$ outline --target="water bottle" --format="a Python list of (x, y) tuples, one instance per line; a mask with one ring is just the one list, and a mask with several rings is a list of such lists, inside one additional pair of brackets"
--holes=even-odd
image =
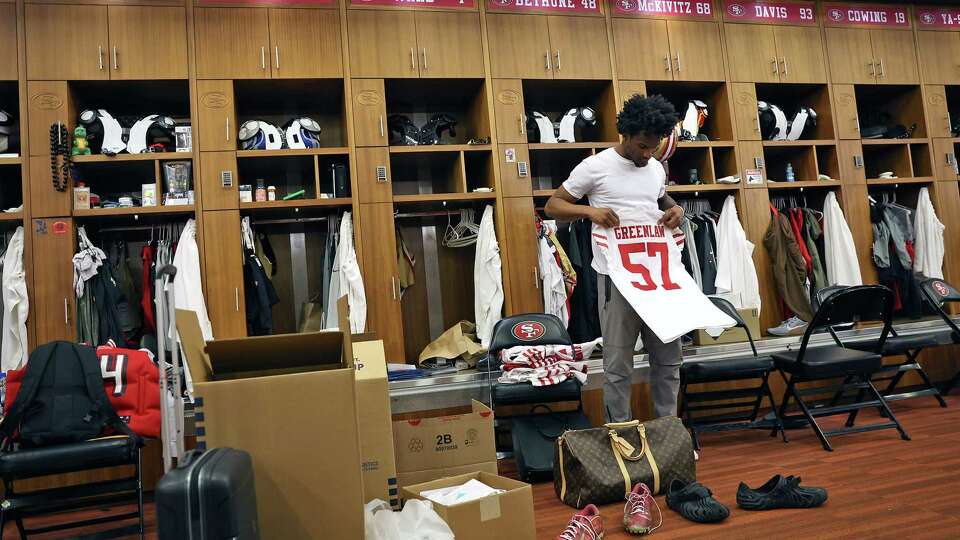
[(795, 175), (794, 170), (791, 163), (788, 163), (786, 167), (785, 176), (786, 174), (786, 181), (789, 182), (794, 182), (795, 180)]

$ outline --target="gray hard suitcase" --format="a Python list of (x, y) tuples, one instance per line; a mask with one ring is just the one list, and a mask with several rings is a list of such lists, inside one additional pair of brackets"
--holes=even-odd
[(251, 457), (247, 452), (229, 448), (218, 448), (207, 451), (195, 450), (188, 452), (175, 468), (162, 477), (156, 486), (156, 507), (160, 540), (259, 540), (256, 499)]

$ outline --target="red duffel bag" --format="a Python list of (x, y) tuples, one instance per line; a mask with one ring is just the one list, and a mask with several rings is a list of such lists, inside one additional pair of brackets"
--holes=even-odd
[[(112, 405), (122, 420), (137, 434), (146, 437), (158, 438), (160, 434), (161, 420), (161, 410), (158, 369), (147, 351), (101, 346), (96, 350), (104, 380), (104, 387)], [(26, 368), (17, 370), (8, 370), (6, 378), (6, 396), (4, 407), (5, 415), (14, 402), (26, 372)]]

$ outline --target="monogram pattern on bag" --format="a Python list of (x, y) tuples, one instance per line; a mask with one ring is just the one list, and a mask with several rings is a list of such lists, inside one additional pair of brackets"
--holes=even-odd
[[(561, 498), (562, 484), (559, 453), (563, 452), (563, 472), (566, 482), (566, 492), (562, 498), (565, 504), (578, 508), (591, 504), (605, 504), (624, 500), (626, 490), (623, 477), (610, 443), (609, 428), (603, 427), (576, 431), (567, 431), (555, 447), (554, 482), (556, 495)], [(659, 493), (665, 493), (672, 479), (680, 479), (686, 482), (695, 481), (696, 475), (691, 437), (677, 417), (665, 417), (644, 423), (646, 439), (660, 472)], [(646, 483), (652, 492), (654, 487), (653, 470), (645, 456), (639, 461), (622, 460), (630, 476), (631, 486), (638, 482)], [(642, 453), (641, 437), (636, 427), (616, 429), (618, 435), (635, 447), (635, 455)]]

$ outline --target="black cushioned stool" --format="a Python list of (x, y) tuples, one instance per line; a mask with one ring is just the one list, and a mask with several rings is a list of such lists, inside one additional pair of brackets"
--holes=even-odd
[[(744, 328), (753, 353), (753, 357), (724, 359), (712, 361), (684, 362), (681, 367), (680, 414), (691, 433), (695, 449), (700, 450), (699, 433), (768, 427), (770, 423), (756, 420), (763, 400), (767, 398), (774, 414), (774, 437), (778, 429), (785, 443), (787, 439), (768, 384), (768, 377), (774, 366), (772, 358), (758, 356), (751, 332), (733, 305), (725, 299), (709, 297), (715, 305), (736, 321), (735, 327)], [(690, 384), (713, 383), (752, 379), (759, 379), (761, 385), (754, 387), (728, 390), (693, 392), (689, 388)], [(695, 416), (691, 413), (711, 410), (728, 410), (727, 412), (710, 416)], [(749, 399), (730, 403), (715, 403), (734, 399)], [(746, 407), (750, 409), (743, 411), (728, 411), (732, 409), (741, 409)]]

